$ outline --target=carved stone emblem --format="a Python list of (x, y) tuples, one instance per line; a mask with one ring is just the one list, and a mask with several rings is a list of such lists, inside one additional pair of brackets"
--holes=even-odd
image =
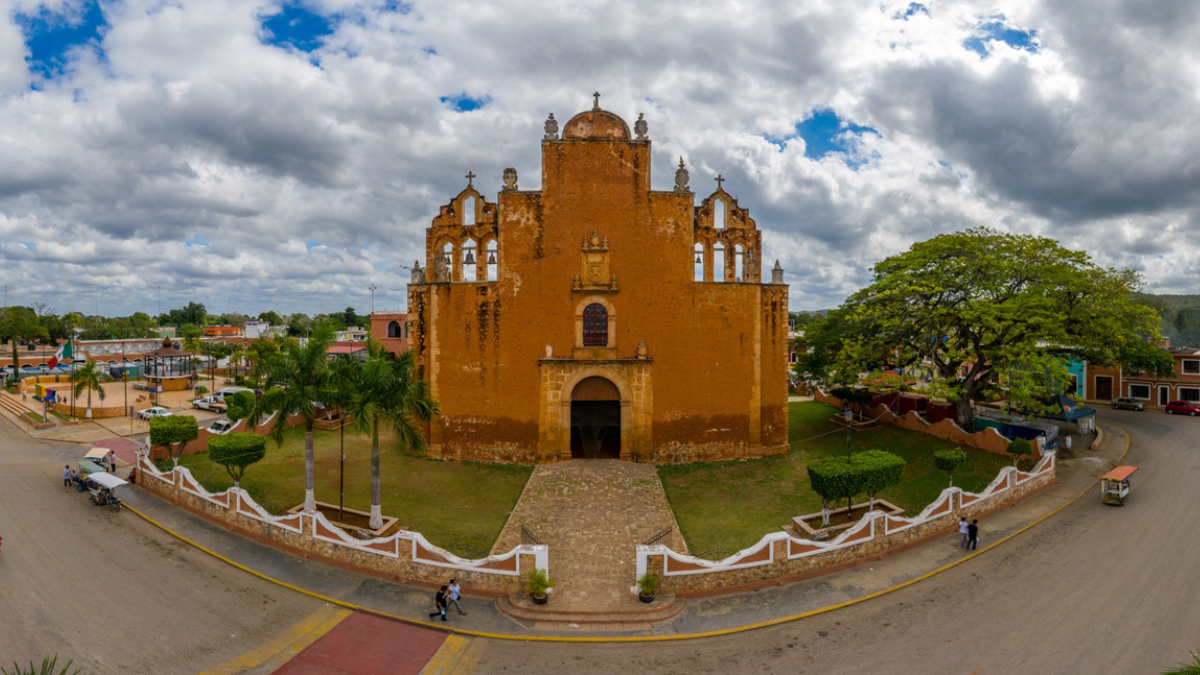
[(682, 157), (680, 157), (679, 166), (675, 174), (675, 192), (690, 192), (690, 188), (688, 186), (689, 174), (684, 164)]
[(503, 181), (504, 185), (501, 191), (516, 191), (518, 188), (517, 181), (519, 177), (515, 168), (509, 167), (504, 170), (503, 175)]
[(647, 140), (646, 134), (648, 130), (648, 124), (644, 118), (644, 114), (639, 113), (639, 116), (634, 126), (634, 130), (637, 135), (635, 140)]
[(556, 121), (552, 112), (549, 116), (544, 125), (544, 140), (557, 140), (558, 136), (559, 126), (557, 120)]
[(582, 256), (581, 274), (575, 277), (575, 288), (615, 289), (615, 278), (610, 275), (609, 254), (607, 237), (599, 235), (598, 230), (594, 229), (590, 237), (584, 235), (581, 248)]

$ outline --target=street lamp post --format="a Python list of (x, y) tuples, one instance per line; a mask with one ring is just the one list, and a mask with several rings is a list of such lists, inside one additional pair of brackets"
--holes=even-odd
[(851, 424), (853, 420), (853, 413), (850, 407), (848, 405), (843, 412), (846, 422), (846, 427), (847, 431), (846, 440), (847, 454), (848, 460), (851, 456)]
[(372, 284), (368, 288), (371, 293), (371, 314), (373, 318), (375, 312), (374, 299), (374, 292), (379, 289), (376, 285)]

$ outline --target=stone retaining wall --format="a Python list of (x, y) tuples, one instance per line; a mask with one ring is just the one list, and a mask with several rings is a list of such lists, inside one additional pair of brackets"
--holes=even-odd
[(665, 546), (639, 546), (637, 550), (637, 576), (653, 570), (660, 578), (663, 591), (684, 595), (784, 579), (838, 566), (909, 545), (925, 538), (956, 529), (958, 517), (975, 518), (982, 514), (1019, 501), (1055, 482), (1055, 454), (1049, 451), (1031, 473), (1022, 472), (1013, 467), (1004, 467), (994, 481), (980, 494), (967, 493), (958, 488), (948, 488), (915, 518), (903, 518), (875, 511), (865, 514), (857, 524), (830, 541), (821, 542), (798, 538), (784, 531), (767, 534), (755, 545), (721, 561), (709, 561), (677, 553)]
[[(863, 409), (862, 414), (876, 420), (880, 423), (930, 435), (959, 444), (993, 453), (1011, 457), (1006, 448), (1010, 441), (994, 428), (989, 428), (973, 433), (965, 431), (953, 420), (943, 420), (936, 423), (929, 423), (917, 411), (911, 411), (902, 416), (894, 414), (885, 404)], [(815, 388), (814, 393), (814, 400), (839, 408), (843, 407), (843, 401), (839, 398)]]
[(234, 488), (215, 494), (207, 492), (185, 467), (168, 472), (159, 472), (146, 454), (139, 454), (140, 487), (207, 519), (246, 536), (309, 557), (365, 573), (401, 581), (443, 584), (454, 576), (473, 590), (496, 594), (512, 592), (523, 588), (528, 571), (535, 567), (548, 570), (548, 550), (546, 546), (519, 545), (507, 553), (476, 560), (463, 559), (431, 544), (420, 533), (404, 531), (382, 538), (359, 540), (335, 525), (321, 513), (274, 516), (257, 504), (246, 491)]

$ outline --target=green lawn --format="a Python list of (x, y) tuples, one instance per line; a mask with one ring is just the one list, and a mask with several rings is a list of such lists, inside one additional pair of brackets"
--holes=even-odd
[[(382, 514), (398, 518), (401, 525), (424, 535), (432, 543), (457, 554), (472, 557), (485, 555), (497, 538), (533, 469), (528, 466), (436, 461), (401, 454), (388, 435), (381, 442), (380, 464)], [(277, 515), (304, 502), (304, 435), (301, 429), (288, 430), (282, 448), (269, 440), (266, 459), (248, 468), (241, 485), (263, 506)], [(370, 511), (370, 445), (368, 437), (346, 431), (345, 507)], [(316, 431), (315, 436), (315, 490), (317, 500), (337, 505), (339, 478), (339, 432)], [(211, 462), (205, 452), (181, 460), (209, 491), (219, 492), (233, 485), (224, 468)]]
[[(669, 502), (691, 552), (701, 554), (712, 551), (712, 558), (750, 546), (764, 535), (790, 522), (793, 517), (821, 510), (819, 497), (811, 491), (806, 471), (807, 461), (846, 453), (845, 431), (828, 421), (836, 409), (814, 401), (789, 403), (789, 438), (793, 447), (789, 454), (761, 459), (663, 466), (658, 469)], [(997, 474), (1000, 468), (1011, 463), (1007, 458), (945, 441), (923, 434), (885, 426), (852, 435), (851, 450), (881, 449), (899, 455), (907, 461), (903, 483), (877, 495), (906, 509), (913, 516), (936, 498), (949, 483), (946, 474), (934, 467), (933, 452), (958, 446), (968, 453), (968, 463), (955, 474), (955, 485), (972, 492), (983, 489)]]

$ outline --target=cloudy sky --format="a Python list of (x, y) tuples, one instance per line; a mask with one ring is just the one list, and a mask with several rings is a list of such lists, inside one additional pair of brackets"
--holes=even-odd
[(523, 2), (140, 0), (0, 0), (0, 276), (11, 304), (48, 303), (58, 312), (116, 313), (172, 309), (195, 299), (215, 312), (368, 310), (374, 282), (377, 308), (403, 308), (408, 265), (423, 252), (424, 227), (474, 170), (478, 188), (494, 196), (506, 165), (519, 169), (521, 189), (538, 189), (542, 123), (549, 111), (561, 120), (590, 107), (592, 90), (602, 91), (601, 105), (632, 121), (642, 112), (650, 123), (656, 189), (670, 189), (678, 156), (688, 161), (694, 190), (707, 195), (718, 171), (764, 232), (764, 259), (785, 265), (793, 309), (831, 308), (868, 280), (870, 264), (921, 239), (979, 224), (1053, 236), (1107, 264), (1137, 268), (1154, 292), (1200, 292), (1200, 4), (1192, 0), (1066, 0), (995, 2), (707, 2), (621, 1)]

